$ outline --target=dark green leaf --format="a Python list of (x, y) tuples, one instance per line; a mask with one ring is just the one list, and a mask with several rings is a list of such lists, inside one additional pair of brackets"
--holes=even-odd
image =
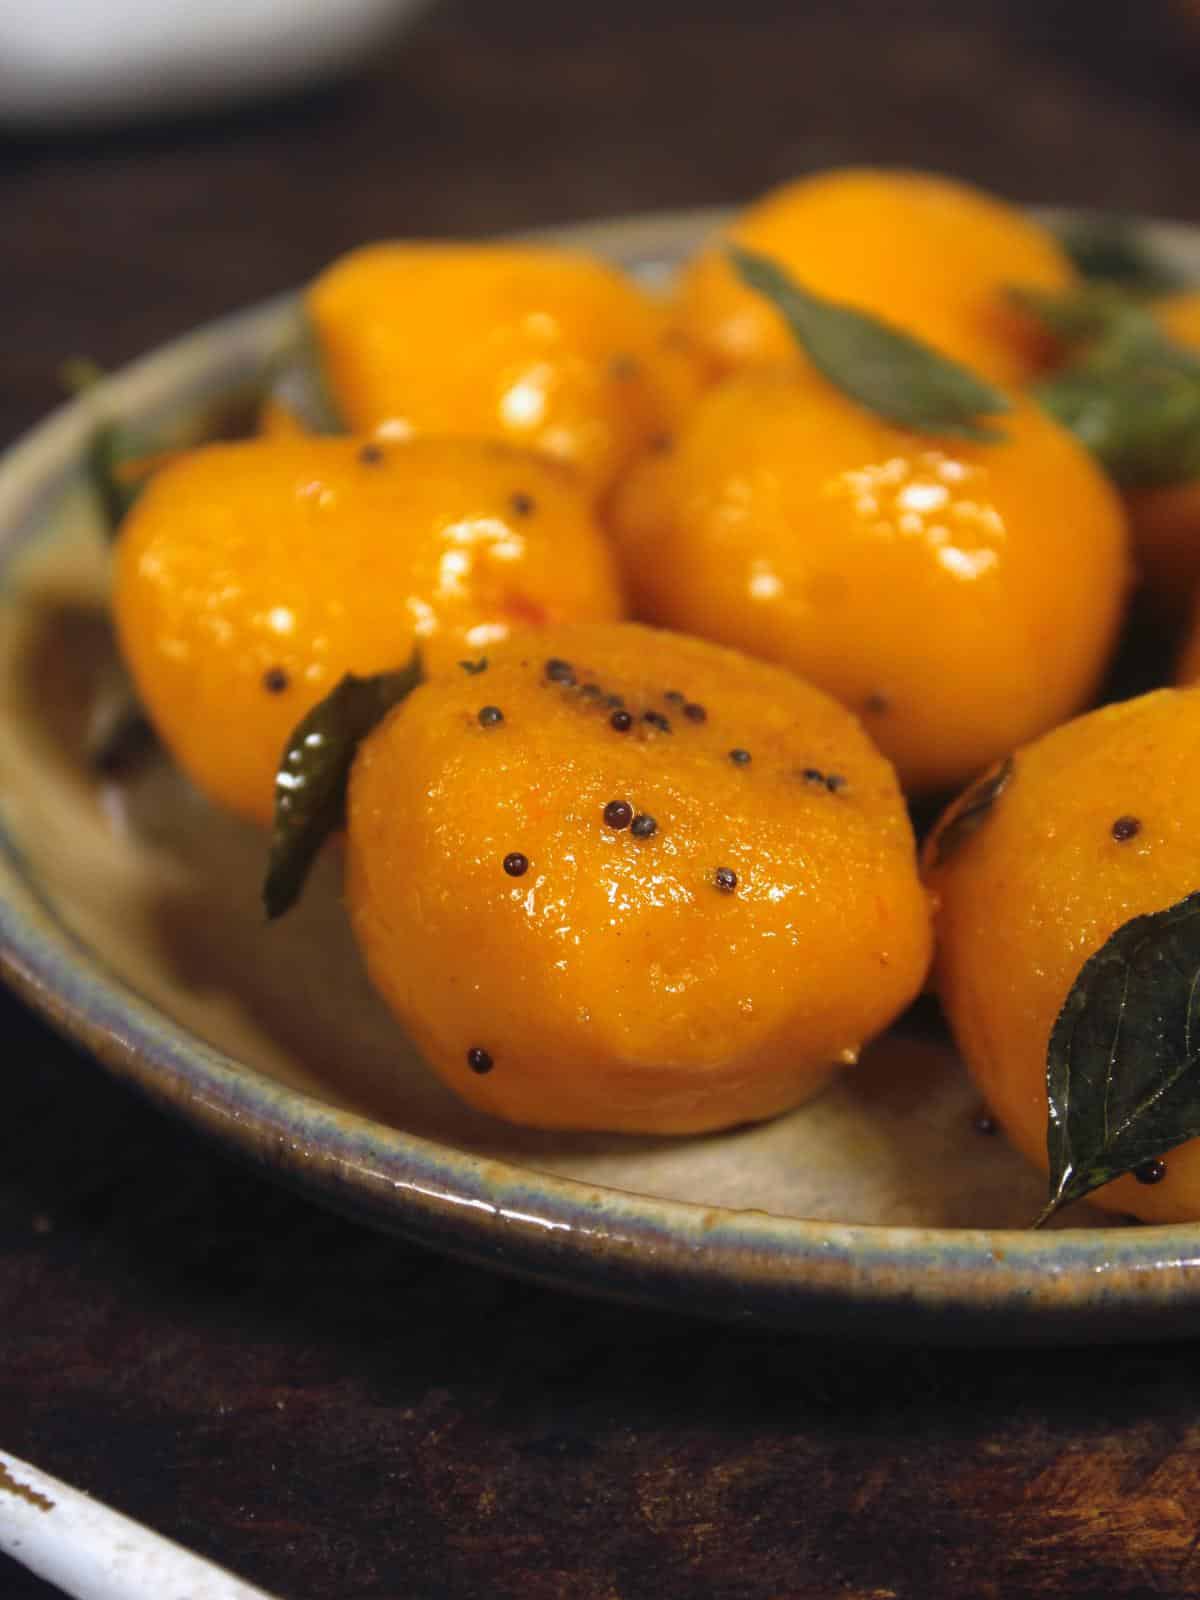
[(1139, 228), (1128, 219), (1114, 215), (1069, 222), (1059, 232), (1060, 241), (1078, 271), (1088, 280), (1114, 284), (1132, 293), (1149, 296), (1167, 293), (1187, 286), (1187, 279), (1153, 250)]
[(1034, 388), (1034, 395), (1047, 411), (1072, 431), (1123, 488), (1168, 485), (1200, 477), (1200, 355), (1170, 341), (1144, 305), (1113, 286), (1093, 285), (1058, 296), (1014, 289), (1013, 298), (1076, 351), (1072, 362)]
[(1084, 285), (1063, 292), (1050, 292), (1011, 285), (1007, 292), (1014, 304), (1041, 323), (1051, 334), (1069, 345), (1088, 343), (1100, 337), (1144, 338), (1156, 332), (1155, 325), (1143, 305), (1115, 286), (1097, 283)]
[(1109, 339), (1103, 338), (1079, 361), (1039, 384), (1033, 392), (1041, 405), (1078, 437), (1122, 488), (1170, 485), (1200, 477), (1200, 360), (1155, 332), (1137, 336), (1125, 325)]
[(95, 422), (85, 451), (85, 465), (88, 479), (98, 502), (109, 539), (115, 538), (121, 522), (141, 491), (142, 483), (125, 481), (120, 474), (121, 465), (147, 455), (148, 449), (145, 441), (113, 419), (105, 415), (96, 392), (103, 381), (103, 371), (93, 363), (85, 360), (75, 360), (65, 364), (61, 374), (64, 387), (95, 408)]
[(420, 653), (415, 649), (407, 664), (398, 671), (365, 677), (346, 674), (326, 698), (311, 709), (291, 733), (282, 755), (276, 778), (274, 822), (262, 899), (270, 920), (286, 912), (299, 897), (312, 864), (326, 839), (344, 823), (347, 787), (353, 760), (361, 743), (391, 709), (415, 689), (423, 677)]
[(978, 782), (967, 794), (954, 814), (938, 835), (935, 849), (934, 866), (942, 866), (987, 819), (1001, 794), (1008, 787), (1015, 770), (1014, 758), (1010, 755), (995, 769)]
[(1129, 920), (1084, 964), (1054, 1025), (1047, 1056), (1049, 1182), (1049, 1203), (1036, 1223), (1046, 1221), (1059, 1208), (1200, 1134), (1200, 892), (1194, 892), (1168, 909)]
[(982, 423), (980, 418), (1010, 410), (1007, 396), (917, 339), (864, 312), (826, 300), (799, 286), (770, 258), (731, 245), (728, 255), (743, 282), (769, 300), (784, 318), (796, 340), (816, 368), (844, 394), (887, 421), (917, 431), (987, 441), (1003, 440), (1003, 433)]

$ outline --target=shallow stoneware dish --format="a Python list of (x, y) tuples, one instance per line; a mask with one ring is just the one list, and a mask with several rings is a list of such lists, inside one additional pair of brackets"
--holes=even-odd
[[(202, 433), (213, 410), (248, 389), (296, 332), (295, 302), (284, 299), (197, 332), (116, 376), (97, 399), (66, 405), (0, 463), (0, 958), (9, 981), (52, 1021), (155, 1101), (234, 1151), (340, 1210), (457, 1255), (565, 1287), (707, 1314), (876, 1338), (954, 1342), (1062, 1341), (1184, 1336), (1200, 1332), (1200, 1227), (1116, 1227), (1080, 1205), (1044, 1234), (1023, 1230), (1043, 1199), (1044, 1182), (977, 1125), (978, 1102), (946, 1043), (914, 1029), (885, 1039), (818, 1101), (770, 1124), (689, 1140), (545, 1134), (511, 1129), (460, 1106), (414, 1055), (366, 983), (339, 904), (339, 852), (329, 850), (298, 913), (267, 928), (257, 902), (264, 839), (213, 810), (159, 757), (122, 785), (99, 780), (87, 763), (88, 730), (116, 660), (106, 616), (107, 557), (83, 464), (98, 405), (162, 442)], [(588, 226), (556, 236), (608, 255), (650, 280), (662, 277), (713, 225), (711, 215)], [(1167, 257), (1200, 276), (1200, 232), (1164, 225), (1149, 232)]]

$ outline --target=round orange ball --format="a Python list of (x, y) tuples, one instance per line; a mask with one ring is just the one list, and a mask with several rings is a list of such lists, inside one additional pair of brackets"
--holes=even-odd
[(614, 267), (579, 253), (543, 246), (395, 243), (364, 247), (330, 266), (310, 288), (306, 299), (332, 395), (352, 430), (367, 433), (495, 437), (540, 451), (575, 468), (588, 491), (599, 495), (645, 443), (677, 426), (698, 390), (697, 368), (677, 346), (662, 309)]
[[(1021, 1153), (1044, 1169), (1048, 1167), (1046, 1056), (1054, 1022), (1085, 961), (1130, 918), (1166, 908), (1196, 889), (1200, 876), (1200, 692), (1164, 690), (1077, 718), (1016, 753), (1011, 778), (979, 827), (938, 865), (940, 828), (926, 847), (926, 880), (936, 898), (936, 987), (968, 1066), (999, 1122)], [(1155, 1222), (1200, 1219), (1200, 1139), (1165, 1154), (1166, 1176), (1151, 1187), (1125, 1176), (1092, 1195), (1095, 1205)]]
[(852, 716), (825, 695), (788, 674), (701, 641), (630, 625), (573, 625), (503, 644), (479, 676), (452, 674), (420, 686), (365, 742), (352, 769), (347, 826), (347, 906), (372, 979), (434, 1068), (459, 1095), (491, 1114), (533, 1126), (669, 1133), (695, 1133), (774, 1115), (805, 1100), (916, 995), (930, 952), (929, 913), (917, 878), (913, 837), (894, 774)]
[(178, 460), (157, 474), (126, 520), (117, 543), (113, 606), (121, 648), (151, 719), (183, 769), (215, 802), (262, 823), (272, 815), (275, 771), (290, 729), (346, 673), (368, 674), (398, 668), (418, 643), (431, 670), (486, 651), (512, 632), (571, 619), (608, 619), (623, 615), (622, 596), (612, 557), (574, 481), (541, 458), (497, 444), (444, 439), (389, 446), (344, 438), (276, 438), (209, 446)]
[(717, 372), (796, 359), (793, 341), (777, 311), (739, 281), (724, 254), (729, 241), (770, 256), (810, 291), (869, 312), (916, 335), (1003, 385), (1017, 385), (1040, 367), (1052, 350), (1044, 334), (1013, 306), (1007, 290), (1014, 285), (1047, 291), (1064, 290), (1075, 281), (1074, 269), (1051, 234), (1019, 210), (965, 183), (917, 172), (880, 169), (844, 169), (811, 176), (776, 189), (738, 215), (723, 236), (704, 249), (681, 276), (674, 305), (678, 326)]
[(988, 444), (916, 435), (879, 420), (815, 376), (747, 375), (727, 380), (705, 396), (672, 451), (645, 460), (624, 482), (611, 518), (638, 616), (713, 639), (795, 670), (859, 713), (909, 789), (927, 791), (959, 785), (998, 756), (1077, 711), (1094, 691), (1115, 641), (1128, 581), (1126, 534), (1120, 501), (1084, 448), (1043, 413), (1025, 402), (999, 420), (1008, 439)]

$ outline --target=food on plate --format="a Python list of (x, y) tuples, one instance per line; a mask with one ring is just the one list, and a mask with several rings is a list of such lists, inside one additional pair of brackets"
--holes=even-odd
[(1151, 257), (1135, 252), (1110, 262), (1138, 273), (1127, 281), (1089, 283), (1062, 296), (1022, 292), (1022, 301), (1060, 340), (1063, 358), (1058, 368), (1029, 387), (1029, 397), (1072, 430), (1123, 492), (1130, 521), (1133, 550), (1143, 588), (1166, 621), (1184, 618), (1200, 582), (1200, 337), (1200, 294), (1189, 292), (1156, 298), (1168, 276)]
[(882, 317), (1001, 384), (1016, 385), (1038, 370), (1054, 346), (1035, 321), (1012, 303), (1007, 290), (1014, 285), (1049, 291), (1067, 289), (1077, 276), (1054, 236), (1022, 212), (964, 183), (918, 172), (867, 168), (830, 171), (783, 185), (741, 212), (723, 235), (701, 251), (682, 274), (675, 303), (676, 324), (717, 373), (797, 359), (779, 314), (741, 284), (727, 257), (730, 240), (773, 258), (809, 290)]
[(372, 980), (432, 1065), (459, 1095), (500, 1118), (545, 1127), (689, 1134), (771, 1116), (807, 1099), (916, 996), (930, 957), (930, 915), (916, 873), (913, 836), (893, 771), (852, 716), (823, 693), (789, 674), (714, 645), (633, 625), (572, 624), (510, 639), (488, 649), (485, 669), (433, 673), (362, 744), (351, 775), (347, 816), (347, 904)]
[[(992, 1112), (1018, 1149), (1045, 1169), (1048, 1162), (1048, 1049), (1058, 1020), (1056, 1063), (1058, 1140), (1070, 1140), (1081, 1172), (1089, 1140), (1097, 1152), (1093, 1165), (1127, 1173), (1090, 1196), (1101, 1207), (1156, 1222), (1200, 1218), (1200, 1141), (1171, 1148), (1185, 1123), (1173, 1122), (1164, 1137), (1167, 1081), (1189, 1051), (1197, 951), (1194, 907), (1166, 914), (1200, 887), (1200, 691), (1163, 690), (1092, 712), (1024, 747), (951, 810), (925, 847), (926, 879), (936, 899), (936, 988), (962, 1053)], [(1160, 915), (1121, 934), (1132, 918)], [(1134, 962), (1128, 951), (1140, 943), (1143, 956)]]
[[(1133, 488), (1126, 494), (1135, 552), (1143, 581), (1165, 611), (1176, 616), (1184, 614), (1200, 589), (1200, 439), (1192, 474), (1181, 481)], [(1164, 298), (1154, 306), (1156, 321), (1171, 341), (1196, 358), (1196, 391), (1195, 428), (1200, 431), (1200, 292), (1191, 291)]]
[(637, 616), (746, 650), (809, 678), (859, 714), (909, 790), (928, 791), (962, 783), (999, 756), (1080, 709), (1094, 692), (1116, 641), (1128, 582), (1126, 531), (1119, 498), (1091, 458), (1070, 434), (1029, 403), (1017, 402), (995, 422), (1001, 437), (982, 440), (913, 432), (883, 421), (811, 371), (747, 374), (726, 380), (705, 394), (669, 449), (643, 459), (628, 475), (614, 500), (611, 519)]
[(504, 438), (574, 466), (589, 491), (604, 492), (631, 457), (677, 427), (697, 392), (697, 370), (659, 306), (615, 267), (577, 252), (535, 245), (395, 243), (367, 246), (337, 261), (320, 276), (308, 292), (307, 304), (330, 393), (350, 429), (402, 438), (416, 433)]
[(419, 642), (429, 667), (482, 653), (514, 631), (574, 619), (608, 620), (624, 615), (613, 559), (582, 495), (568, 473), (537, 456), (493, 441), (426, 440), (397, 444), (348, 438), (268, 438), (204, 447), (169, 464), (150, 481), (122, 526), (116, 548), (113, 605), (121, 649), (153, 724), (183, 769), (216, 802), (258, 822), (271, 818), (275, 770), (289, 730), (346, 672), (369, 673), (394, 666)]
[[(116, 540), (114, 610), (121, 647), (149, 716), (185, 772), (220, 805), (274, 827), (263, 889), (269, 917), (291, 906), (325, 837), (346, 826), (347, 911), (375, 985), (443, 1080), (479, 1110), (535, 1127), (668, 1134), (703, 1132), (775, 1115), (808, 1099), (921, 990), (936, 930), (938, 991), (971, 1070), (1016, 1147), (1051, 1171), (1050, 1212), (1077, 1196), (1150, 1219), (1200, 1216), (1200, 1093), (1190, 1098), (1191, 975), (1200, 971), (1200, 689), (1164, 691), (1082, 716), (1114, 657), (1136, 555), (1149, 588), (1181, 609), (1200, 580), (1200, 305), (1129, 231), (1096, 225), (1065, 251), (1039, 223), (967, 185), (918, 173), (852, 170), (805, 178), (759, 200), (686, 266), (668, 305), (604, 262), (551, 246), (390, 243), (357, 250), (322, 273), (305, 296), (308, 333), (265, 375), (254, 440), (185, 450), (100, 427), (88, 461)], [(905, 801), (969, 783), (928, 842), (922, 885)], [(1179, 677), (1200, 681), (1200, 617)]]

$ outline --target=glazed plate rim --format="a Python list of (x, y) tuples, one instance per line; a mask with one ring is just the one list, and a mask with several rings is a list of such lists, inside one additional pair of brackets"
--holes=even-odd
[[(44, 897), (0, 814), (0, 971), (34, 1008), (151, 1099), (224, 1146), (337, 1209), (432, 1247), (561, 1287), (685, 1311), (878, 1338), (956, 1343), (1062, 1342), (1181, 1336), (1200, 1330), (1200, 1224), (1035, 1232), (833, 1223), (656, 1198), (547, 1174), (413, 1135), (291, 1089), (213, 1047), (144, 999), (67, 927)], [(295, 296), (285, 295), (212, 322), (142, 358), (109, 379), (105, 396), (120, 415), (144, 415), (192, 391), (213, 394), (258, 370), (292, 324)], [(94, 414), (76, 399), (59, 408), (0, 458), (0, 590), (24, 541), (18, 536), (76, 466)], [(630, 218), (547, 230), (539, 235), (639, 264), (672, 259), (725, 214), (707, 211)], [(1143, 227), (1164, 252), (1200, 267), (1200, 227), (1148, 222)]]

